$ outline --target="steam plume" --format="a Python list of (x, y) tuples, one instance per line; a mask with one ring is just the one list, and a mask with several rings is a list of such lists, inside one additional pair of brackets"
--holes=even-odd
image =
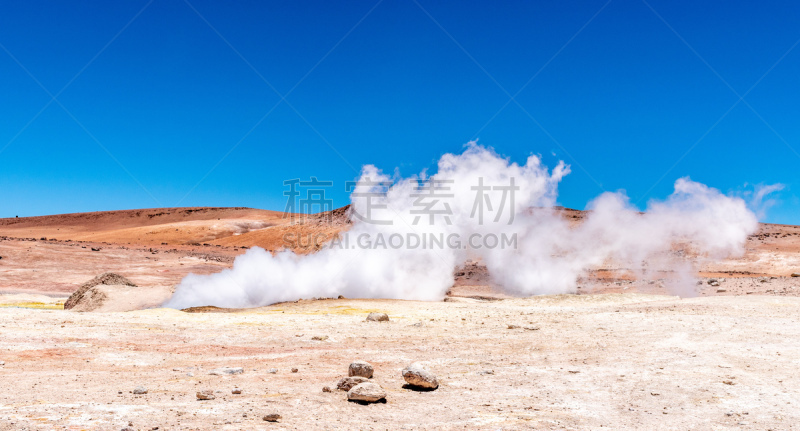
[[(674, 193), (664, 200), (650, 202), (644, 215), (637, 211), (622, 192), (602, 194), (589, 204), (585, 222), (573, 227), (555, 207), (558, 183), (570, 170), (563, 162), (550, 169), (533, 155), (522, 166), (472, 142), (462, 154), (446, 154), (439, 160), (437, 172), (429, 178), (417, 176), (394, 181), (373, 166), (364, 166), (359, 184), (351, 196), (353, 213), (367, 219), (354, 218), (352, 228), (330, 246), (314, 254), (301, 256), (287, 250), (273, 254), (256, 247), (236, 259), (232, 269), (206, 276), (190, 274), (181, 283), (165, 306), (179, 308), (204, 305), (227, 307), (250, 307), (303, 298), (344, 296), (348, 297), (440, 300), (452, 285), (454, 269), (472, 257), (484, 261), (494, 282), (510, 293), (524, 295), (574, 292), (578, 279), (588, 270), (610, 261), (638, 270), (645, 277), (648, 270), (674, 268), (676, 263), (669, 258), (674, 242), (690, 242), (694, 252), (713, 258), (741, 254), (747, 236), (757, 228), (757, 219), (742, 199), (727, 196), (712, 188), (683, 177), (676, 182)], [(444, 247), (426, 243), (426, 238), (445, 238)], [(429, 180), (428, 186), (439, 189), (420, 191), (420, 180)], [(491, 238), (508, 239), (508, 243), (491, 247)], [(435, 199), (420, 197), (425, 192), (449, 196)], [(423, 243), (413, 247), (413, 238), (421, 238)], [(471, 247), (470, 238), (477, 238), (477, 247)]]

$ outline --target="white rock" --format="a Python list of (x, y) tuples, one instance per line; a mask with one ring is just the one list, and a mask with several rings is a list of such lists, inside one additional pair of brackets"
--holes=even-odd
[(370, 382), (366, 382), (357, 385), (348, 391), (348, 400), (352, 401), (356, 401), (370, 403), (377, 402), (386, 398), (386, 392), (377, 384)]
[(148, 393), (148, 391), (145, 387), (141, 386), (137, 386), (133, 391), (133, 394), (139, 395)]
[(389, 318), (387, 314), (383, 313), (372, 312), (367, 316), (366, 321), (375, 321), (380, 322), (389, 321)]

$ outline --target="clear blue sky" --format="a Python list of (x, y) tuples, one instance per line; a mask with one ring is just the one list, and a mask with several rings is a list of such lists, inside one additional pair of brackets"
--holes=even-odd
[(398, 0), (338, 2), (284, 1), (135, 0), (114, 2), (33, 0), (0, 5), (0, 118), (0, 217), (166, 206), (246, 206), (283, 210), (283, 179), (316, 177), (336, 183), (331, 195), (339, 206), (348, 202), (344, 187), (367, 162), (409, 175), (431, 167), (442, 153), (459, 151), (473, 137), (517, 161), (538, 153), (552, 166), (561, 158), (573, 166), (560, 191), (560, 204), (579, 209), (602, 191), (624, 189), (638, 205), (668, 195), (676, 178), (685, 176), (731, 193), (743, 193), (755, 184), (786, 184), (766, 221), (800, 224), (800, 50), (800, 2), (779, 2), (628, 0), (564, 2), (486, 2)]

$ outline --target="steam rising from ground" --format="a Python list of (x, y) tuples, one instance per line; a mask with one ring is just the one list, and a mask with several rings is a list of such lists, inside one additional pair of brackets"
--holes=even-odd
[(232, 269), (208, 276), (188, 275), (165, 306), (179, 308), (204, 305), (227, 307), (249, 307), (313, 297), (347, 297), (440, 300), (452, 285), (454, 269), (469, 259), (479, 258), (485, 263), (494, 282), (510, 293), (525, 295), (573, 292), (580, 277), (588, 270), (610, 262), (647, 277), (656, 270), (678, 270), (677, 284), (688, 284), (690, 266), (675, 255), (675, 244), (690, 244), (690, 252), (711, 258), (742, 254), (747, 236), (757, 228), (757, 219), (742, 199), (723, 195), (718, 191), (684, 177), (676, 181), (674, 193), (665, 200), (651, 202), (644, 214), (637, 212), (622, 192), (602, 194), (589, 204), (590, 211), (583, 223), (575, 225), (560, 215), (555, 206), (559, 181), (570, 171), (563, 162), (549, 170), (537, 156), (530, 156), (524, 165), (515, 164), (486, 148), (471, 142), (462, 154), (446, 154), (439, 160), (437, 173), (431, 177), (419, 176), (394, 181), (373, 166), (364, 166), (360, 182), (351, 196), (353, 227), (322, 250), (312, 255), (297, 255), (288, 250), (273, 254), (256, 247), (236, 259)]

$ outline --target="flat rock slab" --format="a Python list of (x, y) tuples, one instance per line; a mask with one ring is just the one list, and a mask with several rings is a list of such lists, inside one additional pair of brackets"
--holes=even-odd
[(373, 403), (385, 399), (387, 394), (385, 390), (375, 383), (370, 382), (366, 382), (357, 385), (348, 391), (348, 400), (353, 401), (367, 403)]
[(244, 370), (242, 367), (224, 367), (222, 368), (215, 369), (209, 372), (210, 375), (216, 375), (220, 376), (225, 375), (229, 375), (242, 374)]
[(196, 393), (196, 398), (199, 400), (214, 400), (216, 397), (213, 392), (212, 390), (203, 390), (205, 391), (200, 391)]

